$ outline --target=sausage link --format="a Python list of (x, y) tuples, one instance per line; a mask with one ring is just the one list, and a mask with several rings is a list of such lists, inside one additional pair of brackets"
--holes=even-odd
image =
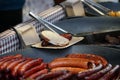
[(0, 57), (0, 62), (6, 59), (11, 59), (15, 56), (12, 55), (10, 56), (5, 56), (1, 58)]
[(27, 63), (20, 68), (22, 69), (19, 69), (19, 74), (22, 75), (26, 72), (24, 71), (26, 71), (42, 63), (43, 59), (39, 58), (37, 59), (35, 59)]
[(24, 73), (23, 78), (26, 78), (31, 75), (39, 71), (40, 70), (41, 70), (47, 67), (47, 64), (45, 63), (41, 63), (41, 64), (32, 68)]
[(59, 76), (64, 74), (68, 72), (65, 70), (58, 70), (60, 71), (55, 71), (44, 74), (42, 74), (42, 75), (37, 77), (35, 80), (46, 80)]
[(69, 40), (73, 39), (72, 38), (72, 35), (69, 33), (65, 33), (63, 34), (59, 34), (62, 36), (68, 39)]
[(5, 60), (0, 62), (0, 71), (2, 71), (1, 67), (4, 66), (2, 65), (9, 61), (11, 60), (6, 60), (8, 59)]
[(7, 67), (8, 66), (13, 62), (19, 59), (21, 58), (19, 58), (17, 59), (12, 59), (3, 63), (4, 64), (0, 66), (0, 70), (5, 71)]
[(51, 69), (51, 71), (55, 71), (64, 70), (70, 71), (71, 73), (76, 74), (79, 72), (83, 72), (87, 70), (87, 69), (80, 68), (68, 67), (59, 67)]
[(56, 58), (52, 61), (67, 61), (71, 60), (80, 61), (91, 61), (89, 59), (81, 58), (68, 58), (65, 57), (61, 58)]
[(12, 69), (13, 68), (20, 63), (26, 60), (25, 58), (21, 58), (23, 59), (15, 60), (16, 61), (9, 63), (11, 64), (7, 66), (6, 69), (7, 72), (11, 71)]
[(51, 79), (54, 80), (70, 80), (73, 75), (73, 74), (69, 72), (70, 73), (67, 73), (58, 77)]
[(74, 58), (83, 58), (95, 61), (96, 64), (98, 64), (102, 63), (104, 66), (105, 67), (106, 67), (108, 63), (106, 59), (101, 56), (100, 56), (93, 54), (84, 54), (76, 53), (72, 53), (74, 54), (69, 54), (65, 57)]
[(102, 77), (98, 80), (110, 80), (114, 75), (117, 70), (119, 70), (120, 66), (118, 65), (115, 66), (115, 67), (108, 72)]
[(22, 57), (22, 55), (21, 54), (17, 54), (15, 55), (3, 56), (4, 57), (0, 58), (0, 61), (7, 59), (18, 58), (18, 57)]
[[(6, 77), (5, 74), (6, 76), (6, 67), (16, 60), (18, 59), (12, 59), (8, 61), (7, 61), (4, 63), (2, 63), (4, 64), (0, 66), (1, 74), (2, 74), (2, 78), (5, 77)], [(7, 72), (7, 77), (8, 76), (10, 75), (8, 75), (10, 73), (8, 73)]]
[(119, 75), (115, 75), (113, 78), (113, 80), (119, 80), (120, 78), (120, 69), (119, 69), (116, 74), (117, 74)]
[(2, 57), (4, 58), (0, 61), (0, 65), (1, 67), (4, 63), (13, 59), (22, 58), (22, 55), (20, 54), (18, 54), (14, 56), (9, 56), (6, 58), (7, 57)]
[(42, 41), (41, 45), (44, 46), (48, 46), (50, 43), (48, 41), (42, 40)]
[(112, 69), (112, 65), (110, 64), (105, 68), (103, 69), (98, 72), (86, 77), (85, 76), (85, 80), (97, 80), (98, 79), (110, 70)]
[(19, 73), (18, 72), (22, 66), (31, 61), (33, 59), (29, 59), (25, 60), (25, 61), (20, 63), (13, 68), (12, 72), (12, 76), (16, 77)]
[(50, 69), (58, 67), (75, 67), (88, 69), (93, 67), (93, 62), (88, 60), (89, 59), (85, 59), (73, 58), (60, 58), (56, 59), (49, 63), (49, 67)]
[(37, 80), (36, 79), (37, 77), (42, 75), (43, 74), (44, 74), (48, 73), (48, 69), (44, 69), (42, 70), (41, 70), (29, 76), (28, 78), (33, 79)]
[(78, 79), (80, 79), (84, 77), (92, 74), (97, 72), (101, 70), (103, 66), (104, 65), (100, 64), (98, 66), (92, 69), (86, 70), (88, 71), (80, 72), (77, 74)]

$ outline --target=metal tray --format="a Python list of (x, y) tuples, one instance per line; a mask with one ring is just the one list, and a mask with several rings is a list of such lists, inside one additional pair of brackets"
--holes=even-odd
[(88, 32), (95, 32), (99, 31), (97, 32), (104, 30), (114, 30), (112, 29), (117, 30), (119, 29), (120, 31), (120, 17), (112, 17), (102, 16), (100, 17), (76, 17), (66, 18), (62, 20), (55, 23), (56, 25), (68, 31), (69, 32), (71, 32), (75, 34), (79, 33)]
[[(96, 32), (100, 34), (94, 34), (86, 35), (84, 41), (86, 42), (84, 43), (90, 44), (92, 43), (93, 45), (96, 41), (101, 42), (105, 42), (105, 36), (109, 34), (113, 36), (120, 36), (120, 16), (119, 18), (117, 17), (112, 17), (103, 16), (99, 17), (72, 17), (66, 18), (62, 20), (55, 23), (56, 25), (64, 29), (65, 30), (66, 30), (74, 34), (84, 33), (89, 32), (95, 33)], [(105, 33), (101, 33), (99, 32), (106, 31), (108, 30), (113, 30), (115, 31), (110, 31)]]
[(5, 54), (0, 55), (0, 57), (4, 56), (9, 55), (21, 54), (28, 57), (36, 58), (40, 57), (44, 59), (45, 62), (49, 62), (55, 58), (59, 57), (63, 57), (68, 54), (75, 53), (80, 53), (85, 54), (87, 53), (100, 55), (106, 58), (109, 62), (110, 63), (114, 65), (119, 64), (120, 64), (120, 50), (118, 49), (109, 48), (105, 47), (95, 46), (79, 45), (75, 45), (68, 48), (59, 50), (55, 49), (57, 50), (49, 49), (42, 49), (32, 48), (28, 48), (21, 50)]

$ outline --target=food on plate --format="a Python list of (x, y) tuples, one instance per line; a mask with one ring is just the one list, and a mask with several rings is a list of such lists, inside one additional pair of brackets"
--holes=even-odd
[[(65, 34), (59, 34), (62, 36), (66, 38), (70, 41), (72, 39), (72, 35), (68, 33), (63, 33)], [(54, 45), (43, 39), (42, 38), (42, 42), (41, 45), (44, 46), (51, 46), (49, 45), (54, 46), (56, 45)]]
[(41, 46), (45, 47), (43, 46), (53, 45), (48, 42), (49, 41), (42, 40)]
[[(54, 32), (47, 30), (45, 30), (41, 32), (41, 37), (43, 40), (42, 46), (45, 46), (49, 44), (47, 43), (49, 43), (55, 46), (65, 46), (69, 44), (69, 39), (72, 39), (70, 38), (68, 39)], [(69, 36), (64, 35), (67, 37)]]
[(72, 35), (69, 33), (65, 33), (63, 34), (59, 34), (62, 36), (68, 39), (69, 40), (73, 39), (72, 38)]

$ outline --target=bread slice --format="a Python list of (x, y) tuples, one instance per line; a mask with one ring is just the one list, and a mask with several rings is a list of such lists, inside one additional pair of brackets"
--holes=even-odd
[(52, 44), (56, 46), (65, 46), (69, 44), (69, 40), (68, 39), (63, 37), (64, 36), (61, 36), (58, 34), (54, 32), (47, 30), (45, 30), (41, 32), (41, 36), (43, 40), (44, 39), (46, 41), (47, 41)]

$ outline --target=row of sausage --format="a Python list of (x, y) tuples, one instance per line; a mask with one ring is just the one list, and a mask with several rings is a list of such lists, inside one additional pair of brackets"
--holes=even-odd
[(5, 56), (0, 58), (0, 80), (112, 80), (119, 79), (120, 75), (120, 66), (118, 65), (112, 66), (111, 63), (110, 65), (106, 59), (100, 56), (92, 54), (79, 54), (73, 53), (75, 54), (70, 54), (64, 57), (56, 58), (49, 63), (45, 63), (43, 59), (42, 58), (38, 58), (34, 59), (35, 58), (26, 57), (20, 54), (14, 55)]

